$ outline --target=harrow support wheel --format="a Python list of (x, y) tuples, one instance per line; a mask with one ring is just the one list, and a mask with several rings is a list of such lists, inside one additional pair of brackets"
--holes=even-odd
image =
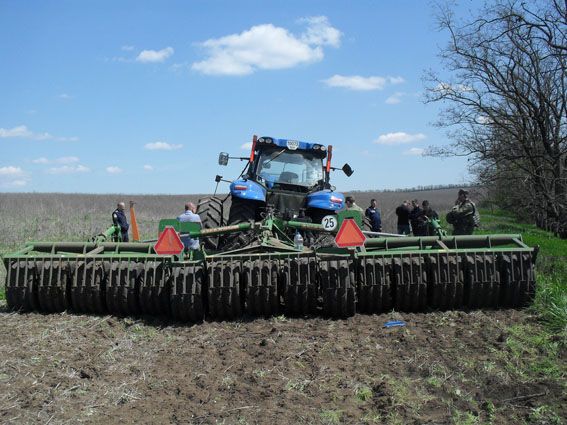
[(69, 263), (61, 258), (57, 260), (47, 260), (38, 265), (38, 292), (39, 310), (44, 312), (53, 313), (64, 312), (70, 305), (68, 301), (68, 288), (70, 285), (70, 267)]
[(139, 274), (139, 289), (138, 294), (141, 313), (153, 315), (168, 315), (170, 311), (170, 306), (169, 271), (165, 266), (163, 262), (155, 261), (145, 263)]
[(217, 320), (230, 320), (241, 316), (242, 312), (241, 289), (241, 277), (242, 267), (240, 261), (222, 260), (214, 260), (209, 263), (208, 270), (208, 313), (211, 318)]
[(468, 307), (472, 309), (483, 308), (494, 308), (498, 306), (500, 302), (500, 271), (498, 267), (496, 256), (492, 253), (477, 253), (466, 256), (465, 295), (465, 302)]
[(277, 314), (279, 310), (278, 275), (278, 263), (268, 259), (258, 259), (245, 261), (244, 267), (245, 299), (247, 313), (254, 316), (262, 316), (266, 317)]
[(93, 259), (86, 259), (88, 260), (77, 261), (73, 276), (73, 281), (71, 287), (71, 303), (73, 310), (83, 313), (104, 313), (106, 309), (104, 298), (107, 274), (102, 263)]
[(176, 266), (173, 271), (171, 290), (170, 296), (171, 312), (172, 316), (179, 321), (190, 322), (199, 322), (203, 320), (204, 312), (202, 294), (202, 286), (204, 278), (204, 271), (201, 263), (187, 266)]
[(428, 273), (428, 285), (429, 289), (428, 300), (429, 307), (441, 310), (457, 309), (462, 307), (464, 302), (464, 281), (465, 277), (464, 264), (462, 256), (448, 253), (433, 254), (426, 257), (426, 261)]
[(323, 301), (323, 312), (325, 316), (336, 318), (346, 318), (355, 314), (356, 294), (356, 286), (353, 259), (337, 258), (335, 259), (324, 259), (319, 262), (319, 270), (321, 290)]
[(315, 257), (286, 258), (280, 277), (280, 285), (283, 289), (284, 297), (285, 314), (289, 316), (302, 316), (316, 313), (317, 303), (317, 280), (316, 261)]
[(360, 261), (358, 268), (358, 301), (357, 310), (362, 313), (371, 314), (378, 314), (390, 310), (392, 306), (391, 281), (392, 266), (390, 257), (377, 258), (367, 257), (363, 257)]
[(142, 268), (140, 264), (130, 261), (118, 261), (105, 266), (110, 268), (110, 271), (106, 287), (106, 304), (109, 312), (118, 315), (134, 315), (139, 314), (140, 310), (138, 293), (139, 289), (139, 278)]
[(404, 256), (393, 259), (393, 270), (395, 290), (395, 309), (407, 312), (416, 312), (425, 310), (427, 302), (427, 277), (425, 261), (421, 256)]
[(33, 260), (16, 260), (11, 262), (7, 268), (7, 272), (5, 288), (7, 303), (8, 307), (12, 310), (26, 312), (36, 310), (39, 305), (37, 289), (37, 271), (41, 264), (37, 263)]

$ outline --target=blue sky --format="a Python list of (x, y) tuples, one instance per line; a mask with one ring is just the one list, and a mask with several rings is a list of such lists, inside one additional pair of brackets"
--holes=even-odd
[[(428, 146), (449, 143), (443, 131), (432, 126), (440, 106), (422, 104), (424, 70), (439, 69), (438, 48), (446, 43), (446, 35), (436, 30), (432, 3), (424, 1), (162, 1), (0, 1), (0, 191), (127, 193), (206, 193), (213, 190), (215, 174), (236, 178), (243, 164), (235, 162), (225, 168), (217, 165), (218, 152), (227, 151), (232, 155), (245, 155), (253, 134), (331, 144), (335, 147), (334, 165), (349, 163), (356, 172), (349, 178), (337, 171), (333, 180), (339, 190), (390, 188), (465, 182), (468, 178), (465, 159), (436, 159), (419, 155)], [(476, 5), (471, 1), (459, 3), (457, 13), (463, 15)]]

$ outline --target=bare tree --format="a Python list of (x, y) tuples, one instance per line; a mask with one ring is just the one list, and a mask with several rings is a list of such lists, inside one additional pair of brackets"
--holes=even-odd
[(478, 18), (458, 23), (449, 7), (440, 8), (439, 25), (450, 34), (450, 42), (440, 53), (448, 79), (433, 72), (428, 73), (427, 102), (443, 102), (445, 107), (437, 124), (448, 128), (454, 143), (449, 148), (432, 150), (434, 155), (466, 155), (472, 158), (472, 168), (482, 182), (490, 184), (500, 195), (504, 204), (510, 204), (543, 222), (567, 222), (567, 109), (566, 95), (567, 35), (567, 1), (539, 1), (527, 3), (511, 0), (497, 0), (481, 9)]

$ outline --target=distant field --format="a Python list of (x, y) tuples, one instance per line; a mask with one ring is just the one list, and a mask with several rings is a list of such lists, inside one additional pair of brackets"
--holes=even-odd
[[(0, 248), (9, 249), (16, 247), (29, 240), (86, 240), (107, 228), (111, 223), (111, 214), (118, 201), (135, 201), (137, 217), (142, 239), (148, 239), (156, 236), (158, 222), (162, 218), (175, 217), (183, 211), (183, 204), (188, 201), (196, 202), (205, 195), (110, 195), (43, 193), (32, 193), (12, 194), (2, 193), (0, 197)], [(395, 230), (396, 222), (394, 209), (405, 199), (429, 200), (432, 205), (440, 214), (446, 212), (453, 204), (456, 197), (456, 189), (441, 189), (435, 190), (408, 192), (359, 192), (353, 193), (359, 206), (366, 208), (373, 197), (377, 199), (383, 215), (384, 231), (390, 232)]]

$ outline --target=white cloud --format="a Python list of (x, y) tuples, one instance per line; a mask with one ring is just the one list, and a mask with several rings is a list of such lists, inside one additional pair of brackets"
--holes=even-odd
[(249, 142), (245, 143), (241, 145), (241, 149), (246, 150), (250, 150), (252, 147), (252, 142)]
[(425, 150), (426, 149), (413, 147), (403, 152), (404, 155), (415, 156), (423, 156)]
[(306, 32), (300, 37), (306, 44), (315, 45), (329, 45), (333, 47), (339, 47), (342, 34), (339, 30), (331, 26), (326, 16), (317, 16), (315, 17), (309, 17), (300, 19), (300, 22), (305, 23), (308, 25)]
[(148, 143), (144, 145), (144, 148), (148, 150), (164, 150), (168, 151), (180, 149), (184, 146), (181, 144), (171, 144), (164, 142), (159, 141), (152, 143)]
[(167, 47), (159, 51), (153, 50), (142, 50), (136, 58), (136, 61), (143, 63), (158, 63), (163, 62), (171, 56), (172, 56), (175, 50), (171, 47)]
[(403, 92), (396, 92), (387, 98), (385, 101), (386, 104), (397, 104), (401, 103), (402, 99), (401, 99), (404, 94)]
[(47, 171), (48, 174), (52, 174), (56, 175), (61, 174), (73, 174), (90, 172), (90, 169), (87, 167), (79, 164), (77, 165), (64, 165), (60, 167), (56, 167), (50, 168)]
[(1, 184), (5, 187), (23, 187), (27, 185), (29, 180), (19, 179), (15, 180), (14, 180)]
[(399, 84), (404, 81), (402, 77), (386, 77), (376, 76), (364, 77), (356, 75), (352, 76), (345, 76), (336, 74), (329, 78), (321, 81), (331, 87), (340, 87), (358, 91), (382, 90), (387, 84)]
[(324, 56), (323, 46), (339, 47), (342, 33), (330, 25), (326, 17), (321, 16), (301, 19), (307, 26), (306, 32), (297, 36), (291, 33), (287, 29), (269, 24), (256, 25), (243, 32), (205, 41), (199, 44), (206, 52), (207, 58), (203, 61), (192, 63), (192, 69), (201, 73), (211, 75), (246, 75), (251, 74), (258, 70), (270, 70), (291, 68), (301, 64), (313, 63), (322, 60)]
[(388, 145), (393, 145), (404, 144), (413, 142), (425, 139), (427, 137), (422, 133), (411, 134), (403, 132), (394, 132), (381, 135), (374, 142), (375, 144)]
[(62, 157), (52, 160), (47, 159), (49, 158), (42, 157), (32, 160), (32, 163), (37, 164), (48, 164), (52, 163), (57, 164), (70, 164), (79, 162), (81, 160), (77, 157), (73, 156), (68, 156), (66, 157)]
[(153, 171), (154, 169), (154, 167), (150, 165), (147, 165), (147, 164), (143, 166), (144, 171)]
[(75, 163), (79, 162), (80, 159), (78, 157), (72, 156), (68, 156), (66, 157), (61, 157), (54, 160), (55, 163), (64, 164), (68, 164)]
[(120, 167), (116, 166), (109, 166), (107, 167), (106, 168), (106, 172), (110, 174), (118, 174), (123, 172), (123, 171)]
[(11, 166), (0, 167), (0, 188), (6, 188), (21, 187), (26, 186), (30, 179), (29, 177), (21, 167)]
[(10, 177), (20, 176), (24, 175), (24, 174), (23, 170), (19, 167), (11, 166), (6, 166), (4, 167), (0, 167), (0, 176), (12, 176)]
[(8, 129), (4, 128), (0, 128), (0, 138), (18, 138), (32, 140), (44, 140), (67, 141), (76, 141), (79, 139), (76, 137), (56, 137), (46, 132), (42, 133), (37, 133), (30, 131), (25, 125), (21, 125)]

